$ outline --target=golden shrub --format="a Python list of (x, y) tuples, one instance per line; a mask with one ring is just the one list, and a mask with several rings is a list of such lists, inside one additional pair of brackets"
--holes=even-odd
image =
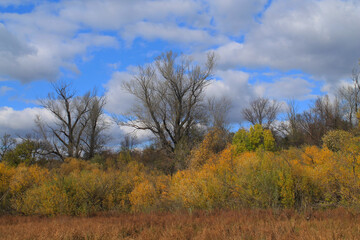
[(158, 195), (155, 188), (153, 184), (147, 180), (145, 180), (134, 187), (133, 191), (129, 194), (129, 197), (133, 212), (134, 211), (144, 211), (148, 210), (152, 207), (153, 207), (158, 197)]

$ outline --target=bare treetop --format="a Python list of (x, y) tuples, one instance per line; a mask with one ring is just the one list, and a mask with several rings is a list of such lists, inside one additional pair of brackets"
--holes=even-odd
[(252, 101), (247, 108), (242, 109), (242, 114), (243, 118), (249, 122), (254, 125), (256, 124), (260, 124), (261, 125), (265, 128), (271, 128), (271, 126), (276, 119), (277, 116), (279, 112), (281, 106), (280, 102), (279, 104), (276, 100), (272, 100), (265, 98), (261, 98), (261, 97)]
[(133, 107), (131, 114), (123, 124), (133, 127), (140, 130), (150, 130), (157, 137), (163, 148), (173, 153), (178, 143), (184, 138), (191, 136), (192, 129), (199, 123), (203, 122), (205, 115), (205, 107), (203, 103), (203, 96), (204, 90), (212, 76), (214, 65), (214, 53), (208, 54), (206, 63), (203, 67), (193, 63), (191, 59), (181, 56), (170, 51), (160, 55), (156, 58), (154, 63), (144, 66), (140, 66), (137, 74), (134, 78), (123, 85), (124, 89), (136, 97), (138, 101)]
[(79, 157), (85, 154), (87, 159), (94, 156), (96, 150), (104, 143), (101, 137), (101, 133), (106, 128), (105, 123), (101, 118), (105, 101), (104, 97), (97, 97), (95, 91), (86, 93), (82, 96), (77, 96), (70, 83), (60, 82), (53, 85), (54, 92), (49, 94), (47, 98), (40, 100), (41, 106), (51, 112), (55, 119), (54, 124), (47, 124), (42, 122), (40, 118), (37, 119), (38, 128), (46, 141), (48, 141), (53, 147), (52, 153), (56, 154), (62, 159), (69, 157)]

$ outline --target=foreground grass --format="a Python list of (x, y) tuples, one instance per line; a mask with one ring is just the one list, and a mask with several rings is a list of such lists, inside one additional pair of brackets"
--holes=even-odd
[(123, 214), (103, 214), (92, 217), (55, 217), (51, 218), (34, 216), (29, 217), (21, 216), (0, 216), (0, 239), (89, 239), (207, 239), (360, 239), (360, 215), (354, 215), (342, 209), (334, 209), (336, 210), (318, 211), (311, 213), (297, 213), (293, 211), (248, 210), (236, 211), (221, 211), (209, 213), (203, 212), (196, 212), (192, 214), (182, 213)]

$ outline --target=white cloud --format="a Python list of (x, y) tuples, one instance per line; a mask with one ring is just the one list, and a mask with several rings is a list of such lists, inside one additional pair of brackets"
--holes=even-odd
[(249, 34), (245, 36), (245, 40), (243, 44), (232, 42), (218, 48), (218, 53), (221, 59), (221, 67), (243, 66), (252, 67), (271, 67), (276, 69), (285, 70), (297, 69), (329, 82), (334, 82), (351, 74), (351, 70), (359, 57), (360, 45), (360, 13), (360, 1), (348, 1), (328, 0), (318, 1), (306, 0), (302, 1), (290, 0), (279, 0), (273, 2), (261, 19), (262, 23), (250, 30)]
[(241, 61), (241, 56), (243, 49), (243, 44), (233, 41), (218, 47), (215, 52), (218, 57), (218, 67), (222, 69), (229, 69), (234, 68), (240, 64), (245, 65), (247, 65), (243, 62), (239, 62)]
[[(302, 100), (312, 99), (317, 96), (311, 93), (315, 87), (315, 85), (297, 75), (285, 77), (280, 77), (276, 80), (272, 82), (259, 81), (253, 84), (248, 83), (250, 78), (262, 77), (259, 75), (255, 75), (237, 70), (218, 70), (215, 74), (217, 80), (213, 80), (211, 84), (206, 88), (206, 97), (214, 97), (218, 99), (225, 97), (232, 101), (232, 108), (230, 109), (229, 118), (230, 123), (241, 123), (243, 120), (241, 114), (242, 109), (250, 104), (248, 103), (257, 97), (264, 97), (279, 100), (293, 99)], [(261, 73), (264, 75), (278, 75), (275, 73)]]
[(203, 30), (195, 29), (191, 29), (184, 27), (179, 27), (175, 24), (154, 23), (142, 22), (135, 23), (137, 24), (127, 26), (122, 34), (122, 37), (131, 43), (136, 37), (142, 37), (143, 39), (150, 40), (160, 39), (176, 43), (191, 45), (202, 45), (203, 48), (216, 44), (220, 44), (228, 41), (226, 37), (222, 36), (218, 36), (214, 37), (210, 35), (207, 31)]
[(7, 54), (11, 54), (15, 56), (20, 56), (26, 54), (28, 54), (34, 52), (34, 49), (33, 49), (28, 45), (24, 42), (19, 39), (6, 29), (4, 25), (0, 22), (0, 54), (3, 55)]
[(78, 72), (77, 68), (73, 61), (75, 57), (87, 55), (89, 47), (117, 47), (117, 41), (115, 37), (92, 32), (86, 33), (78, 33), (79, 26), (71, 22), (56, 15), (56, 5), (47, 4), (37, 6), (34, 11), (26, 14), (9, 13), (1, 14), (0, 19), (5, 23), (0, 25), (0, 75), (3, 78), (20, 80), (24, 83), (40, 79), (53, 80), (59, 76), (61, 66), (62, 67), (74, 72)]
[[(207, 94), (229, 96), (234, 102), (234, 109), (231, 114), (233, 121), (239, 121), (239, 109), (253, 97), (262, 95), (277, 98), (295, 97), (299, 99), (312, 97), (311, 92), (313, 85), (304, 79), (291, 76), (281, 78), (270, 83), (261, 83), (251, 86), (248, 81), (249, 75), (243, 72), (229, 69), (255, 69), (269, 67), (273, 70), (280, 71), (298, 70), (310, 75), (315, 79), (326, 80), (323, 90), (329, 91), (341, 79), (345, 79), (351, 74), (351, 70), (359, 57), (360, 47), (360, 1), (323, 0), (319, 1), (309, 0), (282, 0), (272, 1), (271, 5), (264, 11), (267, 0), (247, 0), (239, 1), (233, 0), (215, 1), (179, 0), (131, 1), (103, 0), (105, 1), (87, 0), (74, 1), (65, 0), (56, 2), (37, 2), (28, 13), (4, 13), (0, 15), (0, 79), (18, 79), (24, 83), (40, 79), (54, 79), (58, 77), (60, 68), (65, 68), (76, 73), (79, 71), (74, 61), (75, 57), (90, 58), (92, 47), (117, 47), (122, 38), (130, 42), (136, 38), (152, 41), (160, 39), (178, 46), (202, 51), (217, 45), (219, 71), (216, 73), (219, 80), (214, 82), (207, 90)], [(126, 113), (134, 100), (131, 96), (123, 91), (120, 86), (123, 81), (132, 78), (132, 74), (128, 72), (115, 72), (111, 80), (106, 84), (108, 101), (107, 110), (114, 113)], [(20, 1), (1, 0), (0, 6), (19, 5)], [(244, 43), (233, 40), (244, 35)], [(117, 36), (104, 34), (108, 30)], [(199, 51), (191, 54), (199, 55)]]
[(151, 131), (147, 130), (137, 130), (131, 127), (127, 126), (120, 126), (119, 129), (120, 129), (122, 134), (120, 139), (122, 140), (122, 138), (126, 136), (130, 136), (135, 137), (137, 143), (141, 144), (153, 140), (155, 137), (153, 133)]
[(105, 85), (106, 91), (105, 95), (107, 100), (106, 109), (108, 111), (115, 114), (128, 114), (131, 110), (132, 105), (134, 104), (136, 100), (134, 96), (125, 91), (122, 87), (122, 84), (126, 81), (132, 80), (133, 76), (131, 72), (115, 72), (112, 76), (111, 80)]
[[(35, 120), (36, 116), (40, 116), (41, 120), (51, 125), (55, 121), (54, 116), (50, 112), (45, 109), (41, 108), (28, 108), (21, 110), (16, 110), (12, 108), (8, 107), (0, 107), (0, 137), (5, 133), (12, 135), (14, 137), (18, 136), (23, 137), (27, 134), (31, 134), (36, 128)], [(109, 128), (104, 132), (112, 138), (110, 144), (116, 146), (120, 144), (120, 142), (124, 136), (129, 135), (135, 136), (139, 144), (149, 141), (153, 138), (153, 134), (148, 131), (136, 131), (132, 128), (127, 126), (118, 126), (109, 115), (105, 115), (104, 120), (109, 124)]]
[(259, 96), (272, 98), (279, 99), (294, 99), (301, 100), (310, 99), (316, 96), (311, 93), (315, 85), (311, 83), (306, 80), (299, 77), (283, 77), (272, 82), (263, 82), (257, 83), (254, 87)]
[(215, 28), (220, 32), (229, 34), (237, 36), (245, 33), (251, 29), (255, 24), (255, 19), (254, 15), (258, 14), (263, 10), (267, 0), (237, 1), (239, 0), (211, 0), (208, 1), (209, 7), (209, 14), (213, 17), (214, 21)]
[(207, 97), (214, 97), (218, 99), (225, 97), (230, 100), (231, 100), (232, 104), (229, 114), (229, 121), (232, 123), (238, 123), (242, 122), (241, 111), (243, 108), (256, 94), (253, 87), (248, 82), (250, 76), (246, 73), (241, 71), (229, 70), (220, 70), (215, 73), (217, 80), (212, 82), (207, 88), (205, 93)]
[(139, 130), (135, 130), (134, 128), (127, 126), (121, 126), (115, 123), (111, 116), (107, 115), (104, 115), (104, 119), (107, 123), (109, 127), (103, 132), (107, 135), (110, 136), (110, 141), (108, 144), (111, 146), (119, 146), (124, 137), (127, 136), (135, 137), (138, 144), (144, 143), (152, 139), (155, 136), (149, 131)]
[(6, 52), (0, 52), (0, 73), (3, 77), (7, 76), (11, 79), (17, 79), (25, 83), (30, 81), (42, 79), (53, 80), (57, 78), (61, 67), (67, 68), (67, 69), (76, 73), (78, 68), (72, 63), (74, 57), (81, 54), (85, 54), (89, 46), (115, 46), (116, 42), (112, 37), (104, 36), (99, 36), (92, 34), (80, 34), (74, 39), (52, 39), (53, 36), (42, 34), (41, 40), (32, 46), (36, 51), (20, 54), (22, 55), (16, 55), (16, 53), (8, 51)]
[(197, 13), (201, 6), (199, 2), (190, 0), (159, 0), (151, 1), (141, 0), (133, 1), (129, 0), (125, 1), (109, 0), (102, 1), (86, 0), (79, 1), (67, 1), (63, 2), (60, 16), (66, 19), (83, 24), (96, 29), (107, 30), (119, 30), (128, 24), (134, 23), (145, 20), (152, 22), (161, 22), (166, 19), (173, 20), (180, 17), (184, 19), (192, 19)]
[[(0, 21), (4, 23), (0, 30), (7, 35), (0, 40), (8, 50), (6, 55), (2, 51), (0, 55), (0, 77), (19, 80), (25, 83), (36, 80), (43, 79), (52, 80), (59, 77), (59, 68), (65, 68), (77, 72), (77, 68), (73, 61), (77, 56), (89, 58), (83, 55), (91, 54), (89, 48), (94, 46), (105, 47), (116, 47), (120, 36), (125, 38), (129, 42), (138, 37), (151, 41), (159, 39), (178, 44), (187, 44), (187, 47), (194, 47), (203, 49), (228, 42), (228, 37), (223, 33), (237, 34), (254, 22), (254, 14), (263, 8), (265, 0), (251, 0), (237, 1), (231, 0), (206, 2), (194, 0), (159, 0), (151, 1), (141, 0), (137, 1), (97, 0), (87, 0), (73, 1), (64, 0), (56, 2), (50, 2), (42, 1), (32, 2), (29, 12), (23, 13), (4, 13), (0, 15)], [(30, 4), (30, 1), (12, 1), (2, 0), (1, 6)], [(117, 32), (118, 36), (106, 36), (104, 32), (109, 30)]]
[(14, 135), (18, 135), (23, 136), (28, 133), (29, 133), (36, 128), (35, 119), (38, 114), (44, 121), (51, 122), (53, 119), (51, 113), (44, 109), (40, 108), (26, 108), (22, 110), (16, 110), (10, 107), (0, 107), (0, 135), (6, 133)]

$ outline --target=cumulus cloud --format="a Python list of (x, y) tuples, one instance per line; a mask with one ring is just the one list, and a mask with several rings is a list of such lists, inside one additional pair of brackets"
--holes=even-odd
[(28, 45), (27, 44), (16, 37), (6, 29), (4, 25), (0, 22), (0, 54), (3, 55), (7, 54), (11, 54), (15, 56), (20, 56), (26, 54), (28, 54), (34, 52), (34, 49), (33, 49)]
[(201, 6), (199, 2), (191, 0), (165, 0), (145, 1), (147, 0), (129, 1), (105, 0), (106, 1), (86, 0), (79, 1), (67, 1), (61, 4), (62, 8), (60, 12), (61, 17), (80, 23), (93, 28), (104, 30), (120, 30), (128, 24), (135, 23), (146, 19), (148, 22), (163, 22), (165, 19), (174, 20), (179, 17), (185, 20), (193, 19), (197, 12), (200, 10)]
[(122, 84), (126, 81), (128, 81), (133, 78), (132, 72), (115, 72), (112, 77), (109, 81), (105, 86), (106, 90), (106, 100), (107, 98), (106, 110), (112, 113), (117, 114), (126, 114), (131, 111), (131, 107), (136, 101), (135, 97), (127, 92), (122, 88)]
[(157, 23), (157, 24), (145, 22), (139, 22), (135, 24), (127, 26), (124, 31), (122, 35), (124, 39), (131, 43), (135, 37), (141, 37), (144, 39), (151, 40), (160, 39), (176, 43), (191, 45), (202, 45), (203, 48), (217, 44), (221, 44), (228, 41), (226, 37), (222, 36), (218, 36), (214, 37), (210, 35), (207, 31), (203, 30), (195, 29), (191, 29), (184, 27), (179, 27), (175, 24), (169, 24)]
[[(228, 33), (237, 35), (249, 26), (254, 23), (254, 14), (262, 10), (266, 0), (254, 0), (236, 1), (232, 0), (203, 2), (194, 0), (117, 1), (113, 0), (106, 0), (102, 1), (92, 0), (64, 1), (48, 2), (38, 1), (27, 13), (3, 13), (0, 18), (3, 23), (0, 30), (1, 42), (7, 49), (7, 55), (0, 46), (0, 77), (19, 80), (24, 83), (41, 79), (53, 80), (59, 76), (59, 68), (64, 68), (77, 72), (77, 66), (73, 63), (76, 57), (89, 54), (89, 48), (94, 46), (109, 47), (116, 47), (118, 43), (124, 39), (130, 44), (133, 39), (140, 38), (151, 41), (160, 39), (171, 43), (186, 44), (194, 49), (203, 49), (224, 44), (229, 41)], [(5, 1), (0, 2), (3, 6), (29, 4), (29, 1)], [(105, 31), (113, 31), (107, 35)], [(84, 32), (88, 33), (86, 38)]]
[[(89, 46), (113, 46), (117, 43), (110, 37), (104, 36), (98, 36), (90, 34), (80, 34), (77, 38), (68, 41), (72, 43), (62, 42), (60, 38), (51, 42), (51, 36), (46, 36), (41, 40), (45, 43), (37, 45), (34, 45), (35, 52), (25, 53), (19, 56), (12, 52), (8, 52), (0, 54), (0, 73), (4, 78), (7, 77), (11, 80), (16, 79), (26, 83), (31, 81), (44, 79), (49, 80), (54, 80), (59, 76), (60, 66), (76, 73), (78, 72), (76, 65), (73, 64), (73, 58), (80, 54), (84, 54)], [(45, 42), (47, 38), (50, 42)]]
[(22, 110), (16, 110), (10, 107), (0, 107), (0, 135), (6, 133), (14, 135), (18, 135), (23, 136), (27, 134), (32, 132), (36, 127), (35, 121), (37, 114), (45, 121), (49, 122), (53, 121), (53, 117), (50, 112), (44, 109), (40, 108), (26, 108)]
[[(40, 115), (41, 120), (46, 123), (52, 125), (55, 120), (54, 116), (48, 111), (42, 108), (26, 108), (22, 110), (16, 110), (10, 107), (0, 107), (0, 136), (6, 133), (11, 135), (14, 137), (18, 136), (23, 137), (28, 134), (32, 134), (36, 129), (35, 118)], [(104, 133), (110, 136), (109, 146), (119, 146), (123, 138), (128, 135), (134, 136), (139, 144), (147, 142), (153, 138), (153, 134), (148, 131), (137, 131), (130, 127), (117, 125), (113, 120), (111, 116), (105, 114), (104, 119), (107, 123), (109, 127)]]
[(216, 30), (224, 33), (233, 35), (238, 36), (245, 33), (251, 29), (256, 23), (254, 15), (259, 14), (263, 11), (266, 4), (267, 0), (240, 1), (236, 0), (211, 0), (208, 1), (209, 7), (209, 13), (213, 18), (213, 24)]
[[(38, 1), (27, 13), (4, 13), (0, 15), (0, 79), (16, 79), (25, 83), (41, 79), (54, 79), (58, 77), (62, 67), (76, 73), (79, 71), (75, 62), (76, 57), (85, 57), (91, 54), (92, 47), (119, 47), (119, 42), (126, 41), (130, 44), (136, 37), (148, 41), (163, 40), (167, 43), (175, 43), (181, 48), (185, 46), (192, 56), (204, 56), (203, 52), (215, 48), (218, 56), (218, 69), (216, 78), (206, 91), (207, 96), (228, 97), (234, 102), (230, 117), (233, 122), (241, 121), (239, 113), (244, 105), (256, 96), (305, 99), (312, 98), (313, 83), (302, 77), (286, 74), (290, 70), (298, 70), (313, 79), (326, 81), (322, 90), (329, 91), (341, 80), (348, 78), (359, 57), (360, 45), (360, 2), (353, 0), (323, 0), (319, 1), (307, 0), (300, 1), (294, 0), (249, 0), (239, 1), (233, 0), (215, 1), (180, 0), (128, 1), (105, 0), (101, 1), (91, 0), (69, 1), (64, 0), (53, 2)], [(128, 112), (135, 99), (121, 89), (121, 83), (132, 78), (131, 71), (114, 72), (110, 81), (105, 85), (108, 102), (106, 109), (110, 112), (119, 114)], [(264, 68), (285, 73), (281, 76), (272, 78), (270, 82), (257, 82), (254, 86), (248, 82), (252, 71), (256, 71)], [(5, 1), (0, 1), (0, 6), (19, 5), (20, 1)], [(0, 95), (10, 90), (2, 87)], [(246, 68), (249, 73), (238, 70)], [(26, 5), (30, 1), (21, 1)], [(119, 68), (116, 63), (113, 68)]]
[(127, 41), (129, 47), (133, 40), (138, 37), (147, 40), (155, 40), (159, 39), (176, 43), (193, 44), (197, 46), (202, 45), (209, 46), (213, 44), (218, 44), (223, 43), (228, 40), (224, 35), (214, 35), (209, 32), (209, 26), (211, 19), (209, 12), (205, 11), (206, 7), (203, 2), (191, 0), (166, 0), (146, 1), (142, 0), (138, 1), (115, 1), (109, 0), (105, 1), (88, 1), (66, 2), (58, 15), (70, 21), (90, 27), (94, 29), (117, 31), (121, 37)]
[(115, 128), (117, 128), (120, 134), (118, 135), (117, 136), (118, 144), (126, 137), (124, 136), (129, 136), (133, 137), (136, 141), (137, 144), (141, 144), (146, 143), (154, 139), (155, 137), (151, 131), (147, 130), (137, 130), (129, 126), (115, 126)]
[(134, 128), (127, 126), (121, 126), (116, 123), (111, 116), (107, 115), (104, 115), (104, 122), (105, 120), (108, 126), (108, 128), (103, 133), (110, 137), (110, 142), (109, 140), (108, 145), (111, 147), (118, 147), (121, 143), (121, 142), (126, 136), (130, 136), (135, 138), (137, 143), (140, 144), (145, 143), (151, 140), (154, 136), (150, 131), (139, 130), (135, 130)]
[(334, 82), (342, 78), (349, 76), (352, 68), (359, 58), (360, 44), (360, 31), (357, 30), (360, 28), (360, 2), (356, 1), (346, 1), (330, 0), (318, 1), (306, 0), (302, 1), (290, 0), (281, 0), (272, 2), (272, 4), (263, 15), (262, 23), (251, 29), (248, 35), (246, 35), (244, 43), (231, 42), (218, 48), (217, 52), (221, 57), (221, 61), (220, 65), (224, 68), (236, 66), (259, 67), (270, 67), (281, 70), (288, 70), (297, 69), (312, 75), (319, 79)]
[[(115, 72), (112, 76), (108, 83), (104, 86), (106, 89), (106, 94), (105, 94), (107, 101), (105, 107), (106, 111), (112, 114), (121, 115), (126, 115), (130, 113), (132, 107), (136, 102), (136, 98), (132, 95), (127, 92), (122, 88), (122, 84), (126, 81), (128, 81), (133, 78), (134, 69), (131, 67), (129, 67), (127, 72)], [(135, 136), (138, 143), (143, 143), (151, 140), (154, 136), (150, 131), (144, 130), (137, 130), (129, 126), (121, 126), (117, 125), (111, 117), (107, 115), (107, 120), (109, 123), (110, 127), (107, 131), (110, 136), (112, 136), (112, 144), (119, 144), (124, 137), (128, 135)]]
[[(298, 69), (321, 79), (333, 82), (348, 76), (358, 57), (359, 43), (360, 2), (352, 0), (345, 1), (335, 0), (312, 1), (280, 0), (270, 2), (266, 0), (253, 0), (237, 1), (233, 0), (219, 1), (212, 0), (206, 2), (191, 0), (122, 1), (108, 0), (102, 1), (83, 0), (79, 1), (38, 2), (29, 13), (3, 13), (0, 18), (4, 24), (0, 26), (0, 74), (26, 82), (38, 79), (52, 79), (58, 76), (60, 67), (64, 67), (76, 72), (76, 65), (72, 62), (76, 56), (87, 54), (89, 47), (96, 46), (116, 46), (119, 39), (115, 36), (104, 35), (104, 30), (114, 31), (129, 42), (138, 37), (150, 41), (159, 39), (174, 43), (187, 44), (209, 48), (216, 46), (221, 60), (219, 64), (224, 70), (235, 66), (258, 67), (268, 66), (281, 70)], [(244, 42), (228, 41), (240, 36), (244, 36)], [(10, 5), (10, 1), (4, 0), (1, 5)], [(88, 31), (88, 38), (79, 32)], [(13, 4), (20, 4), (16, 0)]]
[(26, 79), (28, 75), (34, 75), (39, 78), (44, 72), (48, 72), (52, 70), (47, 64), (43, 64), (41, 68), (44, 70), (38, 71), (40, 68), (35, 66), (40, 63), (34, 57), (37, 53), (36, 49), (7, 30), (4, 25), (0, 23), (0, 76), (4, 77), (9, 76), (19, 79)]
[(89, 47), (113, 47), (117, 46), (117, 41), (115, 37), (92, 32), (86, 33), (78, 33), (79, 26), (55, 15), (52, 4), (48, 5), (41, 5), (32, 12), (26, 14), (10, 13), (3, 13), (0, 18), (5, 24), (0, 24), (0, 76), (5, 79), (14, 80), (19, 80), (24, 83), (36, 80), (55, 80), (59, 75), (61, 67), (77, 73), (78, 71), (76, 66), (73, 62), (75, 57), (87, 54)]
[(259, 96), (272, 98), (279, 99), (295, 99), (300, 100), (311, 99), (316, 96), (311, 93), (315, 85), (304, 79), (299, 77), (283, 77), (272, 82), (261, 82), (254, 85), (255, 90)]
[(212, 81), (212, 82), (207, 88), (205, 93), (207, 97), (214, 97), (220, 99), (224, 97), (230, 100), (232, 104), (229, 114), (229, 121), (232, 123), (240, 123), (242, 120), (241, 113), (242, 108), (247, 105), (250, 100), (254, 98), (256, 94), (253, 87), (249, 83), (249, 74), (241, 71), (231, 70), (220, 70), (215, 73), (217, 79)]
[[(313, 89), (315, 88), (315, 84), (312, 83), (300, 76), (295, 75), (284, 77), (278, 77), (278, 73), (272, 73), (252, 74), (237, 70), (218, 70), (215, 74), (215, 78), (207, 88), (205, 93), (207, 97), (214, 97), (218, 99), (226, 98), (230, 100), (232, 104), (229, 114), (229, 119), (230, 123), (241, 123), (243, 120), (241, 114), (242, 109), (248, 105), (253, 100), (258, 97), (264, 97), (281, 101), (290, 99), (301, 100), (306, 100), (316, 98), (316, 95), (312, 93)], [(274, 75), (275, 81), (258, 81), (255, 83), (250, 83), (255, 79), (269, 76), (266, 75)]]

